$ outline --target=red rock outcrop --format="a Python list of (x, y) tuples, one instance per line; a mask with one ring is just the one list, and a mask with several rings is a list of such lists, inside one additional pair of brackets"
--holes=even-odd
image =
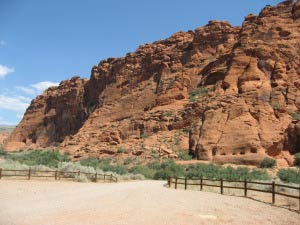
[(300, 1), (289, 0), (272, 7), (267, 5), (258, 16), (251, 14), (246, 16), (242, 27), (233, 27), (225, 21), (211, 21), (205, 26), (192, 31), (175, 33), (170, 38), (141, 46), (133, 53), (129, 53), (123, 58), (111, 58), (101, 61), (98, 66), (94, 66), (89, 81), (76, 78), (62, 82), (58, 88), (51, 88), (35, 99), (27, 110), (23, 119), (6, 143), (6, 149), (14, 149), (17, 145), (42, 147), (57, 146), (77, 158), (89, 156), (99, 156), (105, 154), (132, 154), (147, 158), (169, 155), (175, 156), (181, 149), (186, 149), (198, 159), (209, 160), (219, 163), (233, 163), (258, 164), (263, 157), (270, 156), (291, 163), (290, 155), (300, 151), (300, 126), (298, 121), (300, 117), (300, 55)]

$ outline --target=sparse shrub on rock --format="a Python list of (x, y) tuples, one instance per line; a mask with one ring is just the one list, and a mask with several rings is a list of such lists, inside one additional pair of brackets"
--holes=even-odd
[(260, 163), (260, 167), (263, 168), (274, 168), (272, 167), (276, 166), (276, 160), (268, 157), (264, 158)]

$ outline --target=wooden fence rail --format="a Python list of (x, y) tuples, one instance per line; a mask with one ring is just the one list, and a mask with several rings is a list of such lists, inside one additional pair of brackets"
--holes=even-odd
[(90, 173), (78, 171), (74, 171), (66, 172), (68, 171), (50, 170), (31, 170), (33, 169), (25, 170), (20, 170), (4, 169), (0, 168), (0, 180), (4, 177), (23, 177), (28, 179), (29, 180), (33, 178), (48, 178), (52, 177), (56, 180), (58, 180), (62, 178), (75, 178), (81, 176), (79, 175), (84, 175), (89, 179), (94, 180), (92, 181), (97, 182), (98, 180), (102, 180), (105, 182), (116, 182), (118, 181), (117, 177), (116, 177), (111, 174), (106, 174)]
[[(177, 177), (173, 178), (174, 177), (169, 177), (168, 180), (168, 185), (170, 189), (173, 183), (176, 190), (178, 188), (178, 184), (180, 184), (184, 185), (184, 189), (187, 190), (188, 186), (195, 186), (195, 185), (200, 187), (200, 191), (204, 189), (202, 188), (205, 186), (220, 188), (220, 193), (224, 195), (224, 189), (237, 189), (244, 190), (244, 196), (247, 197), (248, 195), (248, 191), (254, 191), (268, 193), (272, 194), (272, 204), (275, 204), (275, 199), (276, 195), (279, 195), (291, 198), (298, 199), (299, 201), (299, 211), (300, 209), (300, 186), (298, 187), (287, 185), (280, 184), (276, 184), (274, 181), (270, 183), (264, 182), (251, 181), (247, 180), (242, 181), (238, 181), (222, 179), (211, 179), (200, 177), (202, 178), (194, 179), (196, 178), (190, 179)], [(298, 195), (293, 195), (289, 193), (287, 193), (276, 191), (276, 187), (282, 187), (280, 188), (290, 189), (298, 191)], [(249, 184), (254, 184), (261, 185), (269, 187), (270, 190), (261, 189), (249, 187)], [(230, 186), (224, 185), (224, 182), (233, 183), (243, 183), (243, 185), (239, 187), (240, 186)], [(219, 184), (213, 184), (205, 183), (205, 181), (216, 182)], [(193, 180), (193, 183), (188, 182)], [(197, 182), (195, 184), (195, 181), (199, 181)]]

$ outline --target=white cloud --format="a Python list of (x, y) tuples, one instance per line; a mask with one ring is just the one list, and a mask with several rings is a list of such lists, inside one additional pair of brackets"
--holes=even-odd
[(26, 94), (31, 95), (35, 95), (36, 94), (36, 90), (35, 89), (21, 86), (14, 87), (16, 88), (16, 89), (21, 91), (25, 93)]
[(14, 68), (10, 68), (4, 65), (1, 65), (0, 63), (0, 78), (3, 78), (10, 73), (14, 72), (15, 71)]
[(15, 116), (19, 119), (22, 119), (24, 115), (25, 114), (18, 114)]
[(33, 87), (39, 91), (40, 92), (41, 92), (48, 88), (52, 86), (58, 86), (59, 84), (60, 83), (56, 83), (48, 81), (42, 81), (44, 82), (39, 82), (39, 83), (31, 85)]
[(0, 47), (5, 46), (7, 44), (4, 40), (0, 40)]
[(26, 110), (29, 105), (30, 101), (30, 99), (23, 96), (9, 97), (10, 96), (0, 95), (0, 109), (4, 109), (13, 111), (17, 112), (22, 113)]

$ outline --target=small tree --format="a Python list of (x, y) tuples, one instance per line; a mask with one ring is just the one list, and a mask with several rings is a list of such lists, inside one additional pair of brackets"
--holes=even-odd
[(294, 164), (293, 162), (294, 166), (296, 166), (300, 167), (300, 153), (296, 153), (294, 156)]
[(271, 158), (267, 157), (263, 159), (260, 163), (260, 167), (263, 168), (273, 168), (276, 164), (276, 160), (275, 160)]

